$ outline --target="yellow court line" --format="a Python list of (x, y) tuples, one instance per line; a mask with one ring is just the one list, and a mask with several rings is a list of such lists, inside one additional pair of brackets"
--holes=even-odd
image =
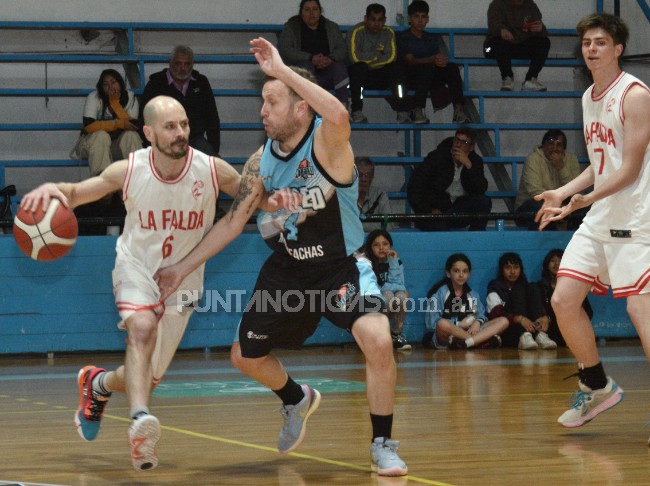
[[(275, 454), (279, 454), (276, 448), (235, 440), (225, 438), (196, 432), (169, 426), (161, 425), (162, 429), (197, 438), (259, 450)], [(332, 460), (321, 457), (292, 452), (285, 455), (308, 460), (365, 472), (371, 472), (370, 468), (339, 461)], [(403, 478), (419, 483), (440, 486), (454, 486), (450, 484), (409, 475)], [(130, 423), (132, 419), (104, 414), (104, 418), (109, 418), (120, 421)]]

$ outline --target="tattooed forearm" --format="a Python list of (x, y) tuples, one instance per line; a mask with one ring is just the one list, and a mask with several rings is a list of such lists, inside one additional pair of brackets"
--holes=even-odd
[(236, 197), (231, 207), (230, 214), (230, 218), (234, 217), (234, 213), (240, 208), (250, 215), (256, 208), (263, 193), (262, 188), (260, 174), (260, 165), (261, 153), (256, 153), (249, 158), (245, 165), (243, 170), (239, 189)]

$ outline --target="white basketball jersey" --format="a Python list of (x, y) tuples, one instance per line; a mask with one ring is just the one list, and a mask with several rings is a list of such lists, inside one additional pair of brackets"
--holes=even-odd
[[(623, 106), (626, 94), (632, 86), (638, 85), (648, 89), (646, 85), (632, 75), (621, 72), (605, 91), (596, 97), (593, 93), (593, 85), (585, 92), (582, 99), (585, 140), (592, 169), (595, 175), (595, 188), (601, 186), (616, 171), (621, 167), (623, 148), (625, 115)], [(594, 203), (582, 223), (595, 236), (604, 241), (624, 243), (632, 238), (635, 242), (650, 241), (650, 145), (645, 151), (642, 169), (636, 181), (621, 191)]]
[[(117, 258), (135, 259), (153, 275), (159, 268), (166, 267), (178, 262), (194, 248), (213, 225), (218, 195), (218, 179), (214, 159), (189, 147), (184, 168), (175, 180), (163, 180), (154, 166), (154, 154), (150, 147), (130, 153), (123, 191), (123, 198), (127, 212), (123, 234), (117, 240)], [(185, 279), (180, 288), (190, 290), (203, 290), (203, 264)]]

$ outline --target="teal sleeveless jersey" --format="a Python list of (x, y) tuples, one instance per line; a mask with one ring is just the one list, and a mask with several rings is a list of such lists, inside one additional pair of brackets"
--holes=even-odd
[(301, 210), (293, 213), (283, 210), (271, 213), (263, 211), (258, 215), (257, 222), (261, 235), (273, 251), (299, 261), (312, 262), (323, 262), (350, 256), (363, 245), (364, 232), (359, 217), (357, 202), (358, 196), (358, 180), (356, 169), (354, 182), (348, 185), (340, 184), (329, 177), (316, 159), (313, 149), (314, 132), (322, 122), (321, 117), (315, 117), (303, 139), (293, 151), (284, 157), (274, 149), (274, 142), (270, 139), (266, 142), (260, 165), (260, 171), (266, 191), (271, 193), (280, 188), (291, 188), (301, 193), (303, 197)]

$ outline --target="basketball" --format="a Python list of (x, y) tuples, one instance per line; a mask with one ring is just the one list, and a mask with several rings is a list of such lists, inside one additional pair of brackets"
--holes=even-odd
[(19, 247), (26, 255), (35, 260), (42, 261), (50, 261), (58, 259), (66, 255), (75, 244), (78, 233), (78, 225), (76, 217), (72, 210), (62, 205), (58, 199), (52, 199), (45, 213), (40, 207), (33, 212), (19, 208), (14, 220), (13, 231), (14, 237)]

